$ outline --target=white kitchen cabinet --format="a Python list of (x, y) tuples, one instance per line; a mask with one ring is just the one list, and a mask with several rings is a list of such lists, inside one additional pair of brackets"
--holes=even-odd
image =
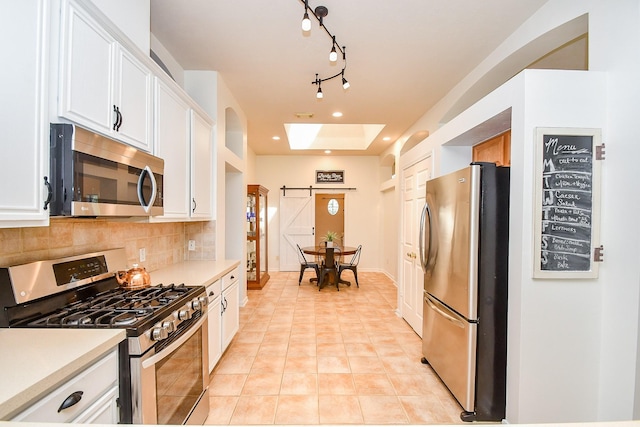
[(152, 108), (152, 72), (125, 48), (87, 12), (73, 0), (63, 2), (61, 33), (60, 72), (60, 83), (58, 99), (58, 115), (97, 132), (104, 134), (141, 149), (151, 152)]
[(191, 114), (191, 198), (192, 196), (191, 218), (208, 219), (212, 217), (212, 204), (213, 198), (212, 189), (214, 188), (212, 168), (213, 162), (212, 127), (208, 121), (192, 109)]
[[(118, 391), (118, 355), (117, 350), (113, 350), (94, 364), (51, 392), (12, 419), (11, 421), (30, 422), (45, 422), (104, 423), (115, 424), (119, 422), (119, 410), (117, 405)], [(64, 406), (63, 402), (68, 402)]]
[(49, 163), (49, 128), (47, 112), (47, 87), (49, 52), (49, 30), (50, 2), (45, 0), (8, 0), (3, 2), (3, 22), (0, 28), (0, 49), (5, 59), (5, 66), (0, 67), (0, 97), (3, 101), (0, 107), (0, 121), (3, 131), (0, 147), (0, 180), (3, 184), (0, 200), (0, 227), (48, 226), (49, 213), (44, 207), (48, 192), (45, 183), (48, 179)]
[(72, 423), (91, 424), (115, 424), (119, 419), (119, 409), (118, 404), (119, 390), (117, 386), (115, 386), (110, 389), (94, 403), (72, 421)]
[(222, 277), (222, 283), (222, 343), (222, 351), (224, 352), (239, 329), (239, 279), (238, 268), (236, 268)]
[(189, 187), (190, 173), (190, 108), (186, 101), (160, 79), (156, 78), (155, 87), (156, 96), (155, 101), (155, 129), (154, 133), (155, 145), (155, 155), (165, 160), (163, 181), (164, 189), (163, 195), (164, 215), (153, 219), (174, 220), (184, 220), (189, 217), (190, 207), (190, 191)]
[(213, 151), (211, 142), (212, 126), (209, 121), (192, 109), (180, 92), (172, 88), (160, 79), (156, 77), (155, 90), (156, 95), (154, 115), (155, 119), (155, 155), (164, 159), (164, 214), (159, 217), (154, 217), (152, 221), (169, 221), (207, 220), (212, 218), (213, 182), (212, 161)]
[(208, 300), (208, 334), (209, 356), (208, 364), (209, 370), (208, 372), (211, 373), (217, 363), (220, 359), (222, 355), (221, 324), (222, 309), (221, 300), (221, 280), (217, 280), (206, 287), (206, 291)]

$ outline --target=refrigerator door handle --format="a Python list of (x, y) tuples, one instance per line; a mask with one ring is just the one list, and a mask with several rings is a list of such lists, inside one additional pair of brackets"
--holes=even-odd
[[(437, 230), (433, 228), (433, 219), (431, 209), (428, 202), (425, 202), (421, 217), (419, 239), (419, 247), (421, 266), (425, 274), (432, 270), (435, 264), (435, 254), (437, 251), (437, 237), (434, 235)], [(428, 238), (426, 238), (425, 231), (426, 219), (428, 219), (428, 225), (427, 229), (428, 233)], [(428, 244), (425, 249), (425, 241), (428, 240)]]
[(426, 259), (424, 251), (424, 238), (425, 224), (426, 216), (428, 208), (428, 204), (425, 202), (422, 210), (420, 223), (419, 234), (419, 247), (420, 261), (423, 272), (427, 273), (426, 272)]
[(424, 293), (424, 300), (427, 305), (436, 312), (447, 320), (454, 324), (454, 325), (463, 329), (466, 327), (465, 322), (453, 316), (442, 310), (439, 306), (441, 304), (436, 304), (432, 299), (432, 298), (427, 291), (423, 291)]

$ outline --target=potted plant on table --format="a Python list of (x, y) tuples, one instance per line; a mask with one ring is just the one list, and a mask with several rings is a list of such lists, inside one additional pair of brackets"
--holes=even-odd
[(323, 240), (325, 243), (326, 247), (332, 247), (334, 246), (334, 242), (338, 240), (338, 233), (333, 231), (327, 231), (323, 238)]

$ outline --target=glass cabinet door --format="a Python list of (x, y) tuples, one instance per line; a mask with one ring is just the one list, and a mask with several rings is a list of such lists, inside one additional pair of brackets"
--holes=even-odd
[(247, 281), (248, 289), (261, 289), (265, 285), (269, 278), (268, 269), (268, 220), (267, 216), (268, 200), (268, 189), (259, 185), (248, 185), (247, 192)]

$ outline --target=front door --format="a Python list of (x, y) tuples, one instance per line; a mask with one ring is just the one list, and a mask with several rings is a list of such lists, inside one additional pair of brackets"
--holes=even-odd
[(422, 336), (423, 314), (423, 275), (419, 253), (419, 226), (426, 195), (426, 182), (430, 177), (430, 170), (431, 158), (426, 158), (402, 170), (402, 190), (403, 204), (402, 208), (403, 216), (401, 236), (402, 242), (402, 261), (401, 265), (402, 277), (401, 304), (402, 316), (416, 332), (420, 336)]
[(323, 243), (328, 230), (337, 233), (338, 239), (337, 244), (343, 246), (344, 244), (344, 204), (345, 194), (325, 194), (317, 193), (315, 196), (315, 245), (319, 245)]

